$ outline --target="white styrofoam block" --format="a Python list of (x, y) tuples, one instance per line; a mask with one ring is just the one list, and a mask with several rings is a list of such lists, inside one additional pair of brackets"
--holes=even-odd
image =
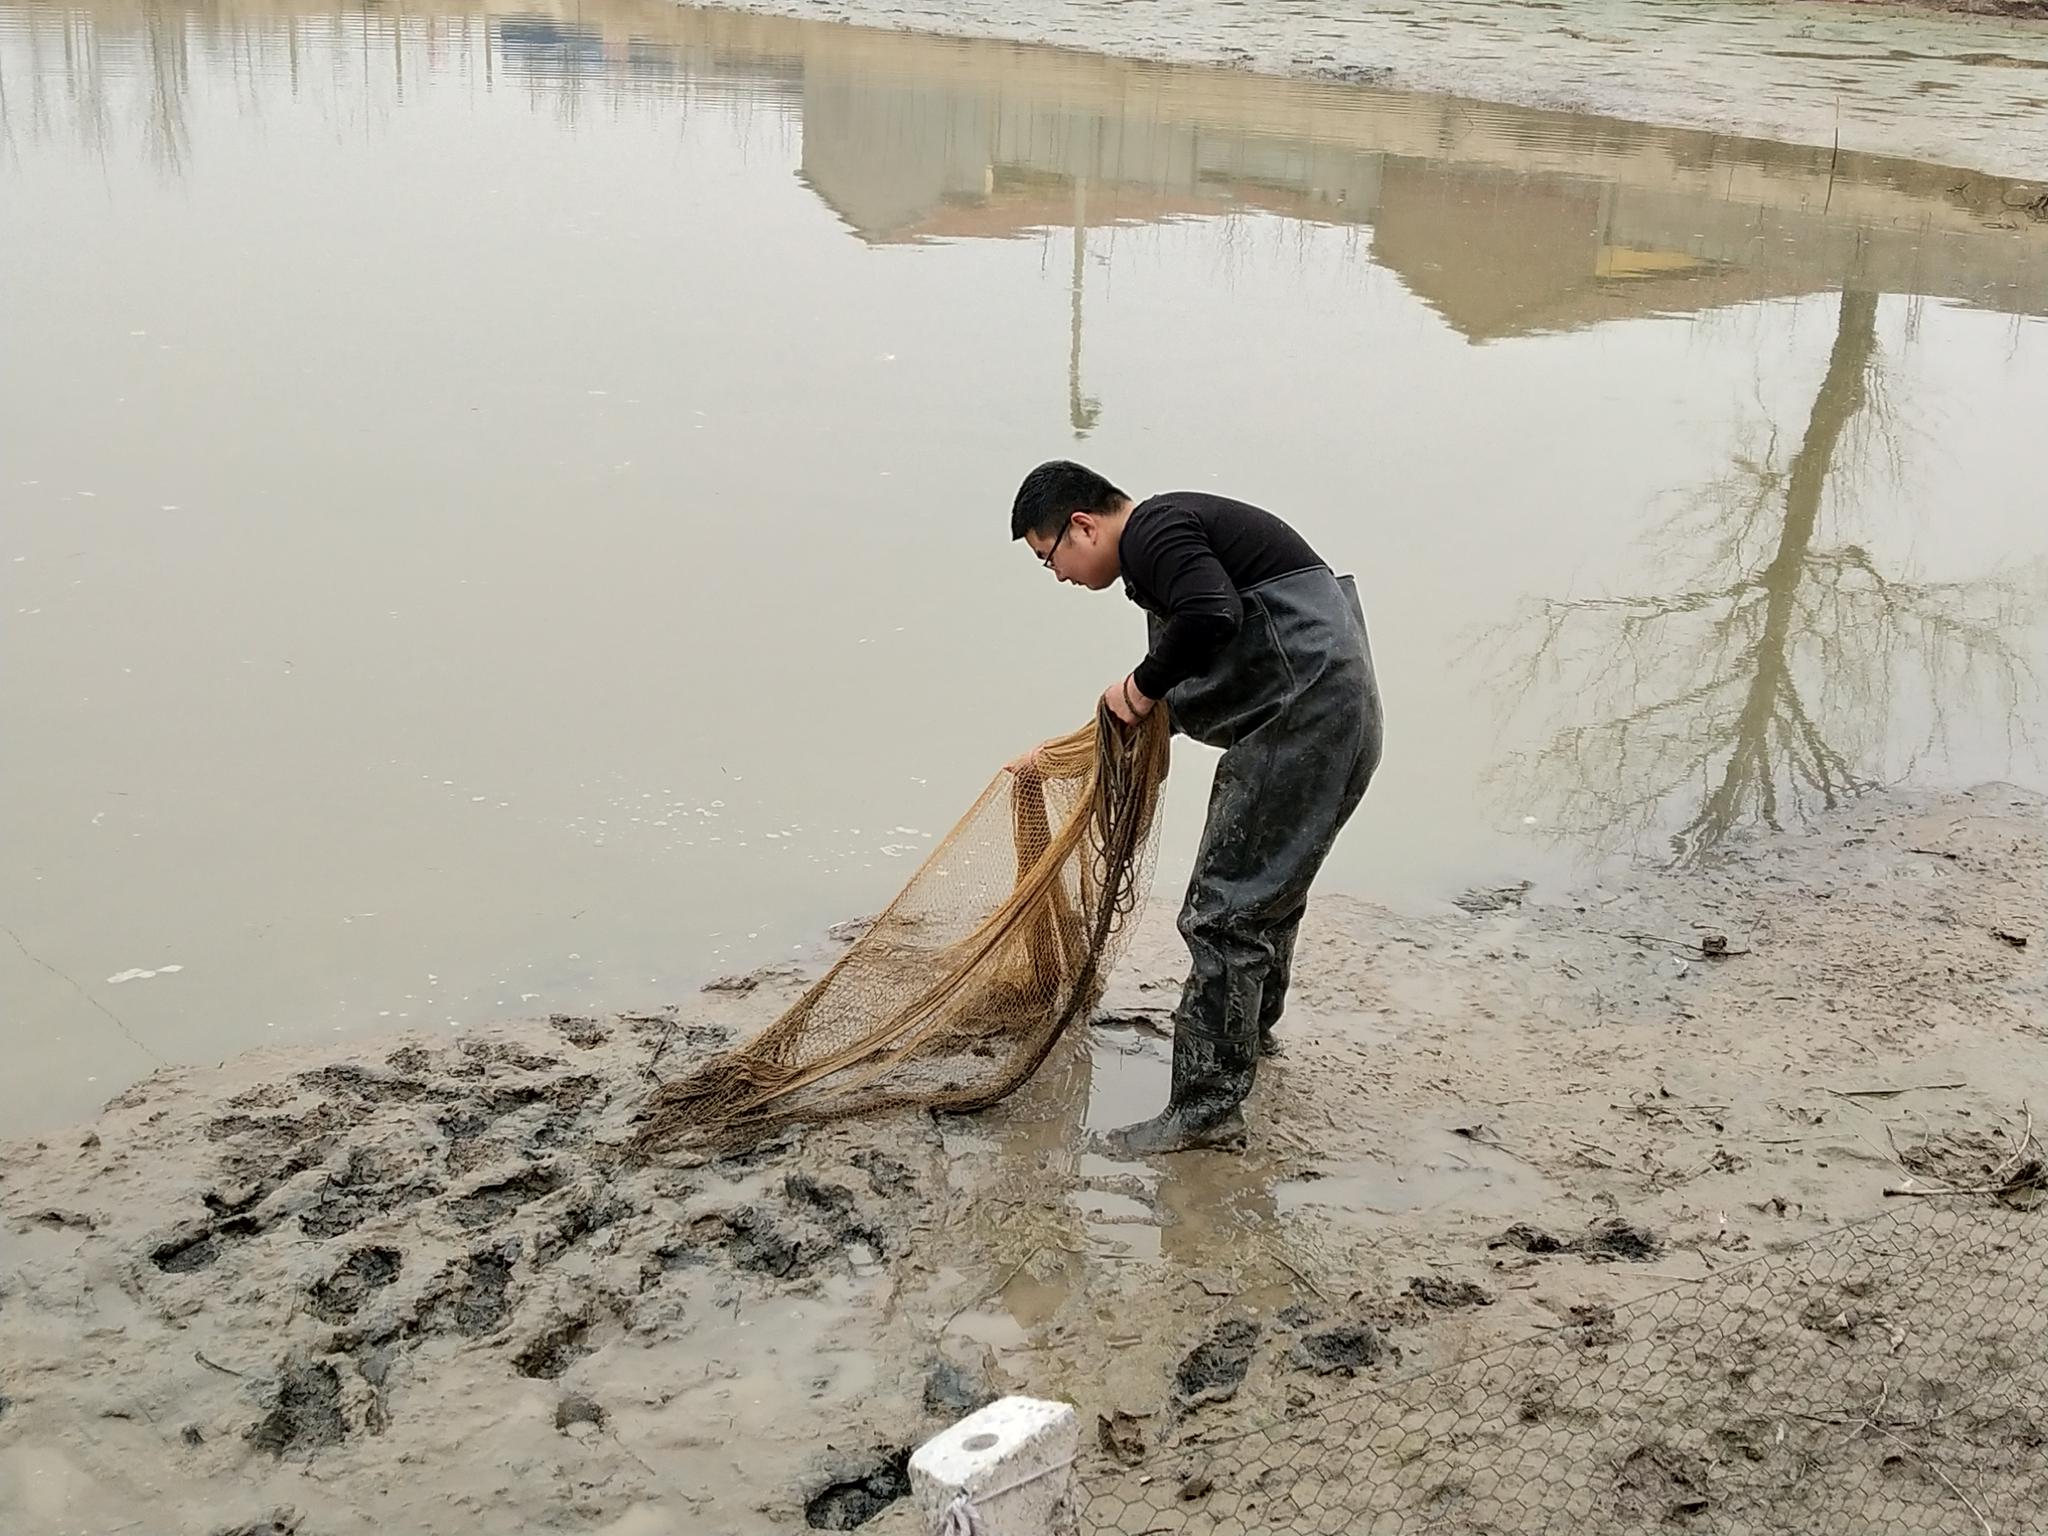
[(978, 1410), (926, 1442), (913, 1453), (909, 1466), (913, 1498), (928, 1530), (934, 1527), (954, 1500), (963, 1494), (975, 1505), (985, 1536), (1071, 1536), (1079, 1527), (1073, 1491), (1074, 1461), (1079, 1449), (1079, 1420), (1072, 1405), (1011, 1395)]

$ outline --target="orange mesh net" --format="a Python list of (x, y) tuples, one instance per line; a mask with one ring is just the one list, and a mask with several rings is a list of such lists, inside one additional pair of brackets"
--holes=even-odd
[(1102, 710), (1095, 724), (1045, 745), (1029, 765), (1000, 773), (867, 930), (812, 988), (761, 1034), (654, 1091), (636, 1141), (642, 1154), (682, 1141), (741, 1143), (787, 1122), (822, 1120), (907, 1106), (962, 1112), (991, 1105), (1028, 1080), (1070, 1024), (1092, 1011), (1150, 878), (1157, 807), (1169, 760), (1169, 728), (1163, 707), (1132, 729)]

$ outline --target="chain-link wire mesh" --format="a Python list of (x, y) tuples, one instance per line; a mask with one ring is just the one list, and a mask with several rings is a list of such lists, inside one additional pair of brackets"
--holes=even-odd
[(1556, 1330), (1253, 1426), (1187, 1420), (1177, 1441), (1136, 1468), (1090, 1480), (1082, 1529), (1125, 1536), (1249, 1536), (1264, 1532), (1455, 1536), (1571, 1531), (1576, 1536), (1675, 1530), (1820, 1536), (1950, 1532), (2005, 1536), (2048, 1531), (2048, 1213), (1928, 1200), (1616, 1308), (1583, 1307)]

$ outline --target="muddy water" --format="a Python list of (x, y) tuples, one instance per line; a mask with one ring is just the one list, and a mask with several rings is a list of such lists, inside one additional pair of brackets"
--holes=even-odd
[[(1090, 457), (1132, 489), (1219, 487), (1281, 508), (1364, 587), (1394, 726), (1384, 774), (1332, 864), (1331, 884), (1413, 906), (1627, 854), (1692, 857), (1880, 780), (2038, 779), (2048, 546), (2030, 444), (2048, 377), (2048, 188), (1987, 185), (1942, 168), (1395, 93), (625, 3), (556, 12), (0, 4), (0, 327), (0, 721), (0, 990), (16, 1055), (0, 1104), (9, 1131), (77, 1115), (156, 1061), (480, 1015), (665, 1003), (708, 975), (808, 952), (827, 923), (878, 906), (1006, 755), (1080, 719), (1141, 638), (1125, 603), (1058, 590), (1002, 534), (1017, 474), (1052, 453)], [(1199, 825), (1205, 763), (1190, 753), (1175, 775), (1163, 869), (1170, 892)]]

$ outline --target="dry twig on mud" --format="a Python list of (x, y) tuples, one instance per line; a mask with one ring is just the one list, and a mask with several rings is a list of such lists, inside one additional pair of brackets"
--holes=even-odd
[(1000, 1295), (1038, 1256), (1047, 1245), (1042, 1242), (1033, 1246), (1020, 1261), (995, 1284), (961, 1305), (947, 1320), (947, 1328), (972, 1307), (994, 1296)]
[(1686, 941), (1655, 935), (1632, 932), (1621, 932), (1613, 936), (1648, 945), (1662, 945), (1702, 959), (1719, 960), (1753, 953), (1750, 948), (1730, 948), (1724, 935), (1710, 934), (1698, 942)]
[[(1882, 1191), (1885, 1196), (1929, 1197), (1948, 1196), (1984, 1196), (2007, 1197), (2024, 1193), (2048, 1190), (2048, 1155), (2037, 1140), (2030, 1108), (2023, 1104), (2024, 1126), (2012, 1150), (1993, 1170), (1988, 1180), (1961, 1186), (1941, 1181), (1936, 1187), (1888, 1186)], [(1910, 1175), (1914, 1172), (1893, 1140), (1894, 1161)]]
[[(651, 1081), (659, 1081), (656, 1068), (671, 1044), (677, 1031), (676, 1022), (672, 1019), (660, 1020), (664, 1026), (663, 1032), (642, 1071), (642, 1076)], [(655, 1022), (652, 1018), (646, 1022)]]
[(1291, 1273), (1328, 1305), (1336, 1305), (1331, 1297), (1307, 1274), (1282, 1254), (1275, 1252), (1273, 1256), (1277, 1262)]
[(1996, 1536), (1994, 1528), (1980, 1507), (1938, 1467), (1921, 1452), (1897, 1435), (1873, 1423), (1870, 1427), (1918, 1461), (1967, 1507), (1978, 1521), (1984, 1536)]

